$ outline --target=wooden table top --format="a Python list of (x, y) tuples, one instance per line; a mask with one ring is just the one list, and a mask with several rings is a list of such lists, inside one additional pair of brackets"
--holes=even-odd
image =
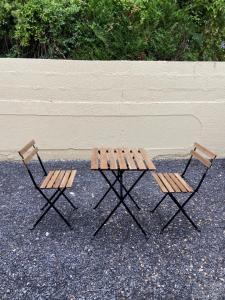
[(91, 170), (137, 170), (135, 171), (142, 170), (140, 171), (148, 170), (155, 171), (156, 169), (153, 163), (148, 154), (144, 149), (140, 148), (141, 149), (131, 148), (95, 148), (92, 149), (91, 162)]

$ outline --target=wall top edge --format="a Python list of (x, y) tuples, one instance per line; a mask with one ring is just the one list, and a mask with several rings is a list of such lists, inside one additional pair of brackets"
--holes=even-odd
[(128, 64), (210, 64), (208, 65), (217, 64), (224, 64), (225, 66), (225, 61), (159, 61), (129, 60), (81, 60), (61, 59), (45, 59), (37, 58), (39, 59), (31, 58), (8, 58), (0, 57), (0, 62), (4, 60), (9, 62), (10, 61), (31, 61), (36, 62), (40, 61), (57, 62), (65, 62), (63, 63), (71, 62), (69, 63), (74, 62), (92, 64), (98, 63), (107, 64), (119, 64), (123, 63)]

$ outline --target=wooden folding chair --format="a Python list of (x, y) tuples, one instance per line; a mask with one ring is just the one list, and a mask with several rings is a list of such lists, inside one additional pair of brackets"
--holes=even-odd
[[(154, 178), (158, 184), (161, 190), (165, 195), (159, 202), (151, 212), (153, 213), (156, 209), (163, 201), (168, 195), (178, 207), (177, 211), (162, 228), (161, 233), (162, 233), (179, 213), (182, 212), (193, 226), (196, 230), (200, 231), (196, 224), (193, 221), (187, 213), (184, 208), (189, 201), (199, 189), (208, 171), (211, 167), (213, 162), (217, 155), (209, 150), (197, 143), (194, 143), (194, 150), (191, 151), (191, 156), (185, 168), (183, 173), (181, 175), (177, 173), (158, 173), (154, 172), (152, 174)], [(193, 158), (197, 159), (200, 162), (204, 165), (205, 169), (196, 188), (192, 188), (190, 184), (183, 178)], [(182, 205), (177, 200), (174, 195), (176, 193), (190, 193), (189, 197), (185, 201)]]
[[(52, 207), (71, 229), (71, 225), (55, 205), (56, 201), (58, 200), (60, 196), (63, 196), (73, 208), (73, 209), (77, 209), (72, 202), (65, 193), (66, 189), (71, 188), (73, 184), (76, 173), (76, 170), (51, 170), (47, 172), (41, 159), (38, 153), (38, 149), (35, 145), (35, 141), (32, 140), (27, 144), (18, 152), (21, 157), (24, 164), (35, 187), (45, 199), (47, 203), (40, 210), (44, 210), (40, 217), (35, 223), (31, 229), (34, 229), (36, 226), (43, 218)], [(29, 166), (29, 163), (35, 155), (36, 155), (42, 169), (45, 175), (39, 185), (36, 181), (33, 175)], [(46, 196), (43, 190), (53, 190), (54, 192), (50, 198)]]

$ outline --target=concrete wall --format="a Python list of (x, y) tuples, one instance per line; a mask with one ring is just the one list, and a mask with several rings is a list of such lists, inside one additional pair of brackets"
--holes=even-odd
[(43, 60), (19, 59), (0, 59), (0, 126), (1, 130), (0, 159), (14, 159), (18, 157), (15, 151), (32, 138), (35, 138), (45, 158), (60, 158), (64, 159), (89, 158), (89, 150), (95, 146), (140, 146), (146, 148), (154, 158), (169, 156), (186, 156), (196, 140), (218, 153), (220, 157), (225, 157), (225, 62), (175, 62), (87, 61)]

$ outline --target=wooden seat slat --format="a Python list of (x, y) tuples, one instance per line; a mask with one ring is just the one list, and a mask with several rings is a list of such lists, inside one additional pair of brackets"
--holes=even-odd
[(71, 170), (67, 170), (65, 173), (63, 178), (59, 186), (59, 188), (65, 188), (71, 173)]
[(18, 151), (22, 157), (35, 143), (34, 139), (33, 141), (32, 139), (30, 142), (25, 145), (22, 149)]
[(211, 159), (214, 159), (217, 155), (205, 147), (197, 143), (195, 143), (194, 146), (199, 150), (205, 154)]
[(108, 165), (108, 159), (107, 155), (106, 150), (105, 148), (101, 148), (100, 150), (99, 148), (100, 164), (100, 169), (105, 170), (107, 170), (109, 168)]
[(51, 178), (47, 184), (46, 188), (52, 188), (60, 172), (60, 170), (55, 170)]
[(125, 159), (124, 154), (122, 151), (122, 149), (116, 149), (117, 159), (118, 159), (119, 169), (123, 170), (127, 170), (128, 169), (127, 164)]
[(205, 158), (195, 151), (192, 150), (191, 153), (191, 155), (202, 163), (207, 167), (210, 167), (211, 165), (211, 163), (209, 159)]
[(158, 184), (160, 188), (163, 193), (168, 193), (168, 191), (165, 186), (162, 182), (157, 173), (156, 172), (152, 172), (152, 175)]
[(191, 188), (188, 183), (182, 178), (180, 174), (176, 173), (174, 173), (175, 175), (182, 184), (186, 189), (188, 192), (193, 192), (192, 186)]
[(47, 185), (52, 176), (53, 176), (54, 172), (55, 171), (49, 171), (49, 172), (46, 177), (45, 176), (42, 182), (41, 181), (40, 188), (42, 189), (46, 188)]
[(168, 192), (173, 193), (174, 191), (174, 190), (167, 180), (164, 176), (163, 173), (158, 173), (158, 175), (168, 191)]
[(53, 188), (59, 188), (60, 185), (66, 171), (65, 170), (61, 170), (53, 186)]
[(141, 148), (137, 151), (140, 152), (143, 157), (144, 160), (146, 165), (147, 165), (148, 169), (151, 170), (156, 170), (156, 168), (154, 164), (149, 157), (146, 151), (144, 150), (146, 149)]
[(125, 148), (121, 150), (123, 151), (122, 152), (125, 154), (124, 157), (126, 159), (128, 166), (129, 169), (132, 170), (137, 170), (137, 167), (129, 150), (130, 149)]
[(164, 176), (171, 186), (173, 188), (174, 192), (180, 193), (181, 191), (174, 181), (173, 181), (172, 177), (170, 177), (168, 173), (163, 173)]
[(23, 160), (26, 165), (33, 157), (35, 155), (38, 153), (38, 149), (36, 148), (35, 148), (30, 152), (29, 153)]
[(95, 148), (92, 150), (91, 159), (91, 169), (93, 170), (97, 170), (99, 168), (98, 157), (98, 150), (99, 149)]
[(173, 180), (179, 188), (181, 191), (182, 192), (187, 192), (187, 189), (186, 189), (175, 175), (174, 173), (168, 173), (169, 175)]
[(75, 176), (76, 174), (76, 170), (72, 170), (70, 176), (66, 185), (67, 188), (71, 188), (74, 181)]
[(143, 158), (141, 154), (139, 153), (137, 149), (130, 149), (130, 152), (133, 157), (134, 155), (134, 159), (137, 165), (139, 170), (146, 170), (147, 168), (143, 160)]

